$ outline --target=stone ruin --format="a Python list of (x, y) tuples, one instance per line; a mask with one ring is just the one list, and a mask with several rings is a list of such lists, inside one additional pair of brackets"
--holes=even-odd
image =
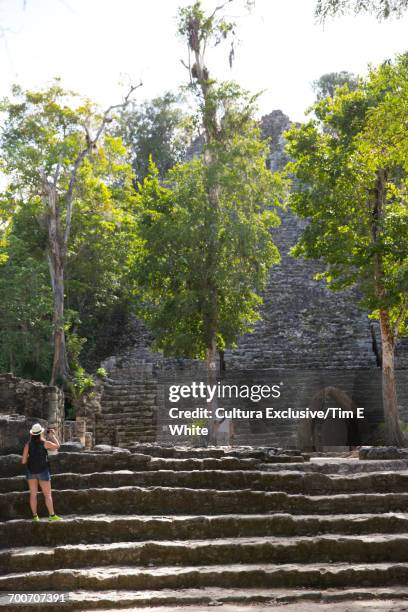
[[(378, 323), (370, 320), (359, 304), (360, 297), (356, 289), (333, 293), (329, 290), (325, 281), (315, 281), (314, 276), (323, 269), (319, 262), (294, 258), (289, 254), (306, 223), (284, 209), (278, 211), (282, 221), (281, 226), (273, 230), (274, 238), (281, 254), (281, 263), (271, 268), (270, 279), (265, 291), (261, 317), (252, 331), (239, 338), (236, 348), (225, 350), (222, 363), (223, 375), (250, 371), (298, 373), (297, 386), (298, 395), (304, 391), (305, 401), (314, 401), (314, 385), (322, 379), (323, 388), (336, 386), (333, 380), (337, 376), (351, 403), (370, 405), (368, 422), (377, 423), (382, 413), (380, 372), (381, 346)], [(133, 345), (121, 354), (102, 363), (108, 372), (101, 401), (102, 409), (95, 419), (95, 438), (98, 443), (112, 443), (126, 447), (136, 441), (169, 440), (158, 425), (156, 416), (164, 410), (162, 377), (191, 378), (205, 375), (204, 363), (193, 360), (166, 358), (150, 350), (152, 339), (140, 321), (134, 321)], [(324, 449), (316, 442), (324, 428), (320, 427), (304, 427), (295, 422), (285, 422), (277, 427), (256, 431), (253, 423), (240, 423), (236, 442), (279, 446)], [(292, 123), (282, 111), (276, 110), (262, 118), (261, 124), (263, 135), (270, 138), (270, 155), (267, 164), (271, 171), (280, 171), (288, 161), (284, 148), (284, 133)], [(400, 339), (395, 353), (401, 418), (408, 422), (408, 339)], [(329, 435), (332, 447), (349, 446), (350, 430), (343, 427), (343, 434), (338, 428)], [(360, 443), (382, 442), (366, 429), (354, 438)], [(305, 440), (307, 430), (314, 433)]]
[(0, 374), (0, 454), (5, 454), (13, 452), (20, 452), (28, 438), (28, 432), (33, 423), (39, 422), (44, 426), (53, 426), (61, 438), (63, 430), (64, 416), (64, 395), (57, 387), (18, 378), (10, 373)]
[[(363, 399), (370, 404), (372, 415), (378, 412), (377, 402), (381, 392), (377, 382), (381, 361), (381, 347), (378, 324), (368, 319), (367, 313), (360, 308), (358, 290), (331, 293), (324, 281), (315, 281), (314, 276), (323, 269), (318, 262), (292, 258), (290, 252), (304, 226), (304, 221), (297, 218), (288, 210), (278, 210), (283, 224), (272, 232), (281, 254), (281, 263), (272, 268), (259, 321), (254, 325), (254, 329), (240, 338), (236, 348), (226, 350), (220, 365), (225, 373), (257, 371), (279, 372), (300, 372), (299, 384), (305, 385), (305, 379), (335, 372), (355, 372), (355, 381), (347, 384), (351, 402)], [(88, 448), (97, 443), (127, 446), (135, 442), (152, 442), (163, 434), (157, 428), (157, 416), (163, 408), (163, 387), (159, 380), (164, 377), (202, 377), (205, 372), (204, 364), (196, 360), (168, 358), (151, 350), (152, 337), (141, 322), (136, 320), (133, 326), (132, 345), (119, 355), (108, 358), (101, 364), (108, 372), (107, 380), (99, 382), (93, 394), (77, 401), (75, 421), (66, 421), (62, 428), (62, 400), (54, 388), (15, 379), (10, 375), (0, 378), (0, 414), (4, 415), (3, 439), (16, 436), (11, 431), (26, 427), (24, 418), (49, 421), (56, 418), (59, 431), (65, 441), (79, 441)], [(237, 441), (306, 448), (305, 431), (295, 423), (288, 423), (271, 431), (254, 431), (252, 423), (240, 424)], [(289, 118), (277, 110), (262, 118), (261, 126), (264, 136), (270, 138), (270, 155), (267, 164), (271, 171), (281, 170), (288, 160), (284, 148), (283, 134), (291, 125)], [(395, 353), (401, 418), (408, 422), (408, 339), (400, 339)], [(333, 386), (333, 381), (329, 378), (325, 386)], [(336, 438), (332, 444), (337, 446), (340, 441)], [(345, 430), (343, 443), (349, 434)]]

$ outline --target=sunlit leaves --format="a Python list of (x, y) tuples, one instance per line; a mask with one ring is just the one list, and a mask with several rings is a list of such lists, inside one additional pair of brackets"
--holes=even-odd
[[(407, 188), (408, 152), (407, 148), (408, 108), (408, 56), (402, 55), (393, 63), (387, 62), (375, 69), (371, 69), (367, 78), (360, 80), (358, 88), (351, 92), (347, 86), (336, 90), (335, 95), (320, 101), (312, 108), (317, 119), (302, 126), (292, 128), (287, 135), (289, 152), (293, 160), (287, 168), (296, 179), (294, 193), (289, 198), (294, 212), (310, 221), (292, 253), (323, 260), (327, 266), (324, 276), (332, 288), (339, 289), (357, 283), (362, 293), (365, 305), (374, 312), (381, 306), (387, 307), (391, 313), (397, 312), (407, 292), (406, 273), (408, 262), (408, 205)], [(386, 172), (386, 203), (377, 222), (377, 236), (373, 242), (373, 213), (377, 174), (380, 169)], [(385, 291), (380, 296), (374, 280), (374, 262), (379, 253), (383, 262)]]
[[(279, 254), (272, 241), (270, 230), (279, 223), (274, 207), (282, 199), (284, 188), (281, 179), (265, 168), (266, 151), (255, 129), (244, 122), (242, 133), (230, 133), (230, 138), (218, 146), (218, 164), (208, 168), (199, 157), (188, 163), (177, 165), (168, 175), (165, 186), (160, 185), (157, 169), (151, 164), (150, 172), (140, 189), (140, 231), (144, 246), (138, 268), (138, 281), (143, 288), (144, 315), (154, 332), (157, 345), (168, 353), (194, 357), (204, 357), (208, 344), (210, 319), (216, 297), (217, 327), (217, 347), (221, 349), (233, 345), (238, 335), (250, 329), (259, 316), (260, 293), (266, 282), (271, 265), (279, 260)], [(219, 206), (215, 210), (208, 198), (208, 181), (218, 186)]]

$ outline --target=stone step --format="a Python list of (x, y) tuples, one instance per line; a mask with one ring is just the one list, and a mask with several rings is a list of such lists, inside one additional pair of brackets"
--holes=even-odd
[(158, 393), (158, 389), (157, 385), (151, 387), (146, 385), (130, 386), (119, 385), (110, 388), (104, 387), (102, 398), (103, 400), (108, 399), (119, 399), (123, 396), (137, 399), (141, 399), (152, 400), (156, 399)]
[(330, 536), (298, 537), (291, 538), (273, 537), (249, 538), (225, 538), (201, 540), (175, 540), (131, 542), (65, 545), (12, 548), (0, 551), (0, 574), (27, 572), (34, 568), (38, 571), (115, 566), (179, 566), (253, 564), (279, 564), (342, 563), (357, 564), (366, 562), (373, 563), (408, 563), (408, 535), (372, 534), (364, 536), (348, 536), (335, 534)]
[(162, 516), (142, 515), (64, 515), (64, 520), (45, 528), (46, 517), (34, 525), (31, 520), (17, 519), (0, 523), (0, 548), (26, 546), (54, 546), (58, 544), (89, 544), (152, 540), (190, 540), (197, 539), (277, 536), (281, 537), (293, 537), (333, 535), (341, 536), (360, 536), (374, 534), (408, 534), (408, 513), (316, 515), (300, 515), (278, 514), (187, 515), (166, 515)]
[[(338, 458), (327, 460), (327, 457), (320, 460), (313, 460), (306, 463), (293, 463), (285, 465), (284, 469), (290, 471), (313, 472), (318, 472), (324, 474), (347, 474), (377, 472), (395, 472), (406, 471), (408, 468), (408, 460), (402, 460), (366, 461), (355, 459), (344, 459)], [(282, 471), (282, 465), (278, 463), (275, 465), (271, 462), (259, 464), (260, 469), (270, 471)]]
[[(71, 591), (65, 602), (59, 602), (55, 609), (67, 611), (85, 610), (101, 610), (115, 612), (119, 609), (128, 612), (141, 608), (148, 608), (149, 612), (168, 612), (172, 610), (180, 612), (208, 612), (209, 608), (215, 607), (224, 612), (272, 612), (272, 610), (286, 610), (285, 604), (293, 603), (302, 607), (297, 609), (291, 606), (289, 612), (314, 611), (330, 612), (361, 611), (402, 612), (403, 608), (395, 608), (396, 601), (402, 602), (408, 598), (408, 588), (404, 586), (377, 588), (354, 588), (322, 590), (298, 589), (289, 589), (231, 588), (207, 587), (199, 589), (179, 589), (175, 590), (165, 589), (150, 591), (133, 591), (129, 590), (113, 591)], [(31, 604), (23, 610), (43, 610), (44, 604)], [(361, 602), (361, 607), (356, 607), (355, 601)], [(22, 605), (13, 609), (22, 610)], [(3, 610), (9, 605), (4, 603)], [(306, 609), (307, 602), (311, 602)]]
[(130, 446), (136, 441), (145, 442), (154, 442), (158, 440), (156, 434), (147, 432), (145, 433), (141, 432), (137, 433), (133, 433), (127, 434), (123, 432), (117, 432), (117, 437), (118, 447), (126, 449)]
[(105, 414), (109, 419), (108, 415), (112, 415), (114, 419), (117, 414), (124, 413), (130, 415), (133, 413), (135, 416), (144, 414), (149, 415), (153, 415), (156, 411), (156, 407), (154, 403), (149, 404), (145, 402), (137, 402), (131, 401), (127, 402), (127, 401), (122, 402), (116, 401), (114, 402), (110, 402), (108, 403), (102, 402), (102, 412), (98, 415), (99, 419), (105, 418)]
[(140, 428), (127, 430), (125, 425), (122, 426), (118, 425), (114, 425), (116, 426), (108, 427), (105, 429), (101, 427), (96, 430), (96, 440), (99, 441), (102, 437), (111, 438), (116, 437), (121, 439), (126, 436), (130, 441), (133, 441), (133, 444), (129, 442), (129, 446), (132, 446), (135, 442), (140, 441), (140, 436), (145, 436), (154, 437), (154, 441), (156, 441), (157, 436), (155, 428), (150, 428), (146, 426), (140, 426)]
[[(52, 473), (76, 472), (77, 473), (90, 473), (98, 471), (111, 471), (125, 469), (141, 470), (148, 469), (151, 459), (147, 454), (135, 453), (131, 453), (125, 450), (113, 453), (91, 452), (60, 452), (55, 455), (49, 455), (49, 459)], [(21, 456), (17, 455), (8, 455), (3, 457), (0, 456), (0, 477), (5, 477), (24, 474), (24, 468), (21, 464)]]
[(351, 564), (347, 563), (329, 564), (268, 564), (241, 564), (225, 566), (221, 565), (185, 567), (178, 566), (150, 568), (140, 568), (131, 566), (97, 567), (90, 569), (61, 569), (53, 571), (34, 571), (26, 573), (15, 573), (0, 577), (0, 591), (32, 590), (37, 591), (88, 589), (103, 590), (112, 589), (117, 590), (126, 589), (148, 590), (216, 587), (231, 588), (317, 588), (364, 587), (389, 587), (393, 585), (406, 585), (408, 581), (408, 563)]
[[(191, 470), (206, 470), (210, 469), (223, 470), (239, 470), (256, 469), (259, 464), (256, 458), (245, 458), (241, 459), (231, 456), (226, 456), (222, 453), (217, 457), (205, 457), (201, 458), (199, 453), (188, 459), (152, 457), (144, 453), (131, 453), (128, 449), (116, 453), (88, 452), (62, 452), (49, 457), (52, 473), (87, 473), (126, 470), (132, 470), (137, 471), (166, 469), (186, 471)], [(24, 474), (24, 468), (21, 464), (21, 455), (8, 455), (0, 458), (0, 477), (20, 476)]]
[(139, 393), (141, 394), (131, 392), (127, 393), (104, 394), (101, 401), (102, 405), (128, 402), (137, 405), (155, 405), (157, 402), (157, 394), (147, 394), (143, 392)]
[[(259, 462), (258, 457), (262, 456), (261, 452), (235, 455), (234, 451), (226, 452), (222, 449), (192, 449), (164, 448), (160, 452), (155, 444), (148, 446), (142, 444), (132, 446), (132, 451), (141, 449), (139, 453), (126, 450), (117, 453), (85, 452), (61, 452), (54, 456), (50, 456), (51, 469), (55, 473), (71, 472), (88, 473), (120, 470), (127, 469), (138, 471), (146, 469), (151, 470), (167, 469), (184, 471), (191, 470), (240, 470), (257, 469), (270, 472), (291, 472), (331, 474), (345, 474), (379, 472), (402, 472), (407, 470), (408, 461), (404, 460), (388, 461), (374, 461), (342, 460), (337, 458), (332, 461), (323, 460), (319, 461), (315, 460), (299, 463), (265, 463)], [(6, 477), (24, 474), (24, 470), (19, 455), (0, 456), (0, 477)], [(151, 455), (147, 454), (150, 447)]]
[(127, 392), (124, 392), (112, 394), (103, 394), (101, 401), (102, 405), (109, 404), (125, 403), (130, 403), (136, 405), (156, 405), (157, 401), (157, 394), (150, 394), (143, 392), (138, 393), (131, 391)]
[(129, 407), (125, 406), (116, 408), (111, 406), (106, 408), (106, 412), (101, 412), (96, 421), (96, 425), (99, 426), (113, 425), (116, 423), (130, 423), (145, 422), (149, 423), (156, 422), (156, 415), (155, 411)]
[[(202, 470), (198, 471), (164, 470), (137, 471), (122, 470), (118, 471), (108, 471), (85, 474), (70, 473), (54, 474), (52, 480), (54, 489), (82, 489), (98, 487), (141, 486), (183, 487), (226, 490), (251, 489), (262, 491), (283, 491), (288, 493), (308, 495), (366, 493), (408, 492), (408, 472), (394, 473), (379, 473), (357, 474), (346, 476), (328, 475), (316, 473), (284, 472), (265, 472), (248, 470), (244, 471)], [(25, 476), (17, 476), (8, 478), (0, 478), (0, 493), (28, 490)]]
[(118, 432), (117, 433), (118, 447), (126, 449), (130, 446), (136, 441), (145, 442), (153, 442), (157, 441), (157, 437), (155, 433), (151, 432), (145, 432), (141, 431), (138, 433), (131, 433), (127, 434), (126, 432)]
[(103, 387), (104, 387), (104, 390), (113, 391), (117, 389), (141, 389), (141, 388), (153, 391), (162, 386), (158, 382), (158, 380), (153, 377), (151, 378), (140, 379), (132, 378), (113, 378), (105, 379)]
[(136, 441), (144, 442), (146, 443), (153, 442), (157, 441), (157, 437), (154, 435), (145, 435), (141, 434), (137, 436), (133, 436), (126, 438), (122, 438), (122, 434), (118, 434), (117, 441), (117, 446), (121, 448), (126, 449), (132, 444)]
[(157, 377), (149, 373), (147, 375), (141, 372), (135, 373), (127, 372), (126, 376), (122, 376), (118, 375), (113, 378), (105, 379), (104, 384), (104, 388), (113, 392), (118, 389), (134, 389), (138, 390), (145, 388), (151, 391), (160, 388), (160, 383), (157, 378)]
[[(74, 512), (84, 514), (106, 513), (141, 514), (227, 514), (234, 513), (238, 507), (243, 514), (283, 512), (294, 514), (341, 514), (346, 511), (352, 513), (364, 513), (403, 512), (408, 506), (408, 493), (368, 494), (355, 493), (350, 495), (334, 495), (324, 496), (292, 495), (282, 492), (271, 492), (247, 490), (234, 490), (198, 489), (167, 487), (128, 487), (100, 488), (83, 490), (57, 490), (53, 493), (56, 510), (62, 514)], [(28, 516), (28, 493), (10, 492), (0, 494), (0, 520), (9, 520)], [(40, 495), (40, 512), (44, 514), (43, 500)]]
[(129, 413), (119, 412), (115, 414), (107, 414), (105, 419), (105, 415), (97, 419), (96, 423), (96, 427), (101, 429), (107, 427), (114, 426), (118, 426), (127, 424), (129, 427), (134, 426), (138, 427), (142, 425), (150, 425), (154, 422), (153, 415), (148, 415), (136, 413)]
[(132, 450), (138, 453), (145, 453), (151, 456), (169, 458), (167, 457), (178, 458), (217, 458), (226, 457), (249, 458), (255, 458), (261, 460), (267, 459), (269, 454), (268, 450), (262, 449), (253, 449), (249, 447), (233, 448), (228, 449), (212, 446), (201, 448), (185, 447), (177, 445), (161, 445), (157, 444), (151, 445), (147, 445), (137, 444)]
[(163, 397), (162, 389), (156, 384), (152, 385), (144, 384), (134, 384), (128, 385), (122, 383), (110, 386), (104, 385), (102, 396), (102, 399), (108, 398), (109, 399), (119, 399), (123, 396), (128, 396), (138, 398), (148, 397), (153, 399), (159, 396)]
[(149, 462), (148, 467), (149, 470), (173, 470), (177, 471), (198, 470), (226, 470), (230, 471), (237, 470), (255, 470), (259, 464), (257, 460), (253, 458), (244, 459), (240, 459), (236, 457), (225, 457), (215, 458), (211, 457), (200, 459), (199, 456), (184, 459), (161, 457), (152, 457)]
[(127, 394), (146, 395), (150, 397), (156, 397), (158, 391), (162, 391), (163, 387), (162, 387), (155, 383), (151, 384), (144, 382), (129, 384), (123, 383), (121, 380), (120, 384), (111, 385), (111, 386), (105, 384), (103, 388), (103, 396), (117, 396), (123, 394)]
[(110, 405), (122, 405), (126, 404), (136, 406), (134, 407), (143, 406), (149, 406), (156, 405), (156, 396), (151, 396), (141, 393), (140, 396), (133, 394), (127, 394), (111, 396), (106, 396), (104, 395), (101, 402), (103, 407)]
[[(136, 609), (148, 607), (149, 612), (167, 612), (171, 610), (182, 612), (189, 609), (193, 612), (206, 612), (214, 606), (223, 612), (269, 612), (281, 610), (291, 612), (320, 612), (339, 612), (363, 610), (378, 612), (381, 605), (381, 612), (402, 612), (405, 608), (394, 608), (397, 601), (404, 601), (408, 596), (408, 589), (403, 586), (366, 589), (365, 588), (320, 590), (316, 589), (257, 589), (224, 589), (213, 587), (198, 589), (178, 589), (177, 591), (165, 589), (157, 591), (74, 591), (69, 594), (69, 600), (65, 603), (58, 603), (58, 610), (102, 610), (114, 612), (120, 609), (124, 612), (131, 612)], [(283, 606), (294, 602), (302, 608), (288, 607)], [(36, 607), (30, 606), (30, 610), (43, 610), (43, 605)], [(354, 601), (361, 601), (361, 607), (356, 608)]]
[(155, 410), (154, 411), (155, 406), (152, 404), (147, 406), (146, 403), (130, 402), (116, 402), (103, 402), (102, 407), (102, 411), (101, 415), (98, 415), (100, 419), (103, 418), (109, 418), (110, 414), (114, 419), (118, 413), (125, 413), (130, 415), (133, 413), (136, 415), (150, 415), (154, 414)]
[(122, 422), (118, 422), (116, 426), (117, 431), (123, 433), (127, 433), (130, 435), (134, 433), (138, 433), (142, 432), (156, 435), (156, 428), (151, 420), (146, 423), (142, 421), (136, 425), (136, 423), (128, 424), (126, 420)]

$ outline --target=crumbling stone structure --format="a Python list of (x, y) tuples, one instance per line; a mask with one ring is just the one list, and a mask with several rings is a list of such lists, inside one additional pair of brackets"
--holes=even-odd
[(61, 438), (64, 418), (64, 397), (62, 391), (55, 386), (50, 386), (37, 382), (26, 380), (16, 377), (10, 373), (0, 375), (0, 454), (21, 451), (22, 446), (27, 439), (29, 429), (34, 422), (40, 422), (43, 426), (48, 425), (54, 427)]
[[(272, 234), (281, 254), (281, 262), (271, 269), (270, 278), (264, 297), (261, 318), (250, 332), (240, 338), (236, 348), (225, 351), (222, 364), (224, 374), (255, 370), (270, 371), (272, 377), (279, 371), (293, 372), (295, 402), (300, 395), (303, 402), (311, 401), (320, 386), (336, 386), (336, 372), (340, 373), (338, 379), (339, 392), (347, 393), (354, 404), (368, 406), (370, 415), (357, 433), (349, 430), (355, 426), (343, 427), (342, 437), (336, 427), (331, 436), (333, 446), (346, 446), (353, 437), (357, 442), (374, 443), (371, 432), (381, 413), (381, 385), (380, 381), (381, 345), (377, 323), (369, 320), (366, 312), (360, 308), (358, 291), (354, 289), (335, 293), (329, 290), (325, 281), (314, 281), (315, 275), (323, 269), (319, 262), (293, 258), (290, 253), (291, 248), (297, 241), (305, 223), (287, 210), (278, 210), (282, 223)], [(135, 342), (126, 353), (103, 363), (109, 374), (102, 400), (102, 412), (97, 418), (96, 439), (98, 443), (113, 443), (125, 446), (137, 441), (152, 441), (158, 413), (164, 409), (163, 392), (158, 381), (167, 376), (196, 378), (205, 376), (204, 364), (190, 360), (169, 359), (148, 350), (152, 340), (141, 322), (135, 322)], [(237, 424), (236, 442), (307, 448), (316, 446), (317, 432), (322, 430), (321, 424), (310, 424), (306, 428), (300, 423), (286, 420), (272, 425), (241, 422)], [(270, 154), (267, 164), (271, 171), (281, 171), (288, 160), (284, 147), (284, 133), (292, 124), (287, 116), (278, 110), (262, 118), (261, 126), (264, 137), (270, 138)], [(408, 421), (408, 340), (402, 339), (397, 348), (397, 361), (401, 418)], [(170, 439), (161, 429), (156, 431), (157, 439)], [(309, 440), (304, 439), (306, 430), (314, 433)]]

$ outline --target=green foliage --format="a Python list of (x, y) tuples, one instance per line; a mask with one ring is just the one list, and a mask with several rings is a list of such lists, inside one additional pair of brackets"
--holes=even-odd
[(105, 368), (101, 367), (96, 370), (96, 376), (101, 379), (105, 379), (107, 376), (107, 372)]
[(74, 373), (73, 380), (74, 398), (78, 397), (91, 390), (95, 387), (95, 383), (92, 377), (88, 375), (82, 367), (79, 367)]
[[(279, 260), (279, 254), (272, 241), (270, 229), (278, 224), (278, 216), (273, 209), (284, 191), (280, 179), (265, 168), (266, 149), (253, 125), (241, 119), (231, 110), (231, 117), (224, 122), (231, 127), (228, 140), (217, 144), (218, 165), (207, 167), (200, 157), (186, 164), (179, 164), (170, 172), (165, 187), (160, 184), (158, 172), (153, 163), (140, 191), (141, 218), (140, 231), (144, 249), (137, 267), (138, 284), (144, 289), (144, 316), (153, 330), (157, 346), (167, 353), (193, 357), (204, 357), (215, 325), (217, 346), (221, 350), (234, 344), (238, 335), (248, 331), (259, 316), (260, 294), (267, 280), (270, 266)], [(208, 183), (217, 185), (219, 206), (214, 208), (208, 198)], [(233, 133), (232, 126), (240, 123), (241, 130)]]
[[(408, 293), (408, 195), (408, 147), (406, 135), (408, 116), (408, 56), (399, 56), (394, 63), (387, 62), (370, 72), (354, 92), (346, 87), (337, 90), (334, 97), (321, 100), (314, 106), (315, 118), (300, 127), (292, 128), (288, 134), (288, 151), (294, 161), (289, 164), (288, 169), (296, 179), (289, 204), (298, 215), (310, 221), (294, 250), (294, 254), (322, 260), (328, 267), (323, 274), (332, 289), (341, 289), (357, 283), (362, 293), (364, 306), (376, 317), (379, 308), (385, 308), (400, 332), (404, 332), (405, 309)], [(386, 175), (386, 201), (380, 216), (376, 216), (374, 204), (379, 171)], [(379, 279), (375, 269), (380, 257), (383, 270), (381, 281), (384, 290), (379, 291)]]
[[(274, 209), (283, 193), (282, 181), (267, 170), (265, 164), (268, 151), (254, 125), (253, 117), (255, 96), (251, 97), (234, 83), (218, 83), (211, 79), (204, 61), (206, 48), (234, 36), (234, 24), (217, 15), (222, 5), (209, 15), (204, 12), (199, 1), (179, 10), (179, 35), (187, 42), (189, 50), (190, 87), (197, 97), (197, 122), (203, 130), (203, 154), (188, 163), (176, 165), (168, 174), (163, 185), (153, 159), (147, 176), (140, 188), (140, 214), (139, 229), (143, 247), (136, 274), (143, 301), (142, 313), (152, 330), (158, 347), (168, 354), (201, 358), (207, 357), (207, 364), (214, 363), (215, 351), (235, 344), (238, 335), (248, 331), (259, 316), (260, 294), (266, 283), (270, 266), (279, 260), (279, 253), (273, 244), (270, 229), (278, 224), (279, 218)], [(234, 49), (232, 41), (230, 56), (231, 64)]]
[(74, 110), (70, 105), (74, 97), (73, 93), (64, 91), (58, 80), (51, 87), (42, 91), (23, 91), (19, 86), (14, 86), (12, 91), (13, 97), (2, 101), (0, 108), (6, 115), (5, 125), (1, 135), (2, 168), (10, 180), (10, 191), (20, 189), (20, 198), (39, 197), (43, 196), (43, 176), (53, 176), (60, 164), (60, 188), (66, 188), (73, 162), (84, 143), (85, 137), (82, 125), (85, 121), (89, 121), (92, 114), (90, 105), (81, 106)]
[(0, 371), (11, 371), (20, 376), (48, 382), (49, 370), (52, 358), (51, 331), (52, 294), (49, 286), (47, 265), (41, 255), (44, 242), (44, 235), (36, 220), (39, 210), (39, 203), (33, 200), (28, 207), (19, 209), (19, 213), (14, 215), (14, 220), (11, 224), (11, 209), (15, 207), (15, 201), (11, 202), (6, 191), (0, 200), (0, 224), (3, 228), (0, 244), (0, 317), (1, 323), (0, 346)]
[(178, 34), (184, 39), (188, 39), (189, 46), (193, 51), (201, 45), (205, 45), (210, 40), (214, 46), (218, 45), (222, 40), (226, 40), (230, 35), (234, 36), (235, 32), (235, 22), (226, 20), (218, 15), (218, 10), (213, 11), (210, 15), (206, 14), (202, 7), (201, 1), (199, 0), (192, 5), (178, 9)]
[(107, 137), (92, 162), (86, 162), (80, 174), (78, 191), (80, 196), (77, 200), (72, 225), (71, 242), (67, 260), (66, 281), (66, 306), (79, 314), (79, 320), (76, 326), (79, 335), (87, 339), (86, 348), (87, 354), (93, 354), (97, 348), (98, 337), (110, 317), (111, 313), (120, 307), (126, 310), (133, 301), (133, 269), (139, 246), (136, 232), (135, 199), (132, 183), (133, 175), (129, 164), (126, 159), (126, 150), (119, 138)]
[(81, 369), (80, 360), (80, 355), (84, 345), (86, 342), (86, 338), (80, 337), (76, 332), (69, 333), (70, 329), (69, 323), (67, 325), (66, 332), (68, 332), (67, 337), (67, 350), (70, 368), (74, 371)]
[(162, 179), (171, 168), (185, 157), (187, 147), (190, 141), (191, 133), (191, 125), (181, 106), (182, 99), (168, 91), (162, 96), (146, 102), (132, 105), (121, 113), (118, 125), (118, 131), (127, 147), (131, 157), (132, 165), (136, 178), (141, 183), (148, 173), (149, 157), (151, 156), (159, 171), (160, 176)]
[[(66, 195), (75, 159), (86, 144), (86, 129), (90, 132), (99, 121), (98, 112), (89, 101), (78, 105), (75, 96), (64, 91), (57, 82), (47, 90), (39, 92), (24, 92), (18, 88), (13, 89), (14, 100), (4, 100), (1, 107), (5, 114), (4, 128), (0, 137), (2, 168), (8, 177), (8, 184), (0, 199), (0, 291), (5, 315), (1, 320), (5, 322), (0, 341), (0, 367), (43, 380), (49, 379), (52, 351), (52, 297), (48, 269), (49, 244), (47, 230), (48, 205), (43, 183), (44, 176), (58, 176), (60, 235), (66, 228)], [(131, 273), (138, 248), (135, 229), (135, 204), (132, 168), (128, 161), (127, 151), (119, 137), (107, 134), (100, 141), (90, 157), (84, 159), (78, 170), (74, 194), (71, 232), (65, 259), (65, 296), (66, 310), (64, 323), (70, 360), (74, 371), (80, 367), (80, 354), (85, 342), (87, 351), (93, 351), (99, 331), (112, 312), (121, 308), (126, 312), (133, 299), (133, 281)]]
[(316, 94), (317, 100), (319, 101), (327, 97), (334, 97), (337, 88), (347, 85), (349, 90), (353, 91), (357, 88), (358, 84), (356, 76), (346, 71), (341, 71), (339, 72), (333, 72), (324, 74), (317, 80), (313, 82), (313, 88)]
[(45, 263), (40, 263), (26, 252), (23, 245), (12, 237), (9, 249), (7, 262), (0, 265), (0, 317), (1, 323), (0, 346), (0, 371), (11, 371), (23, 377), (48, 382), (52, 356), (51, 332), (52, 328), (51, 322), (52, 298), (48, 280), (48, 271)]
[(323, 21), (328, 17), (338, 15), (343, 15), (349, 13), (363, 13), (374, 14), (378, 20), (384, 20), (393, 17), (400, 17), (408, 7), (408, 0), (317, 0), (315, 12), (317, 18)]
[(408, 434), (408, 423), (401, 421), (400, 423), (402, 431), (406, 434)]

